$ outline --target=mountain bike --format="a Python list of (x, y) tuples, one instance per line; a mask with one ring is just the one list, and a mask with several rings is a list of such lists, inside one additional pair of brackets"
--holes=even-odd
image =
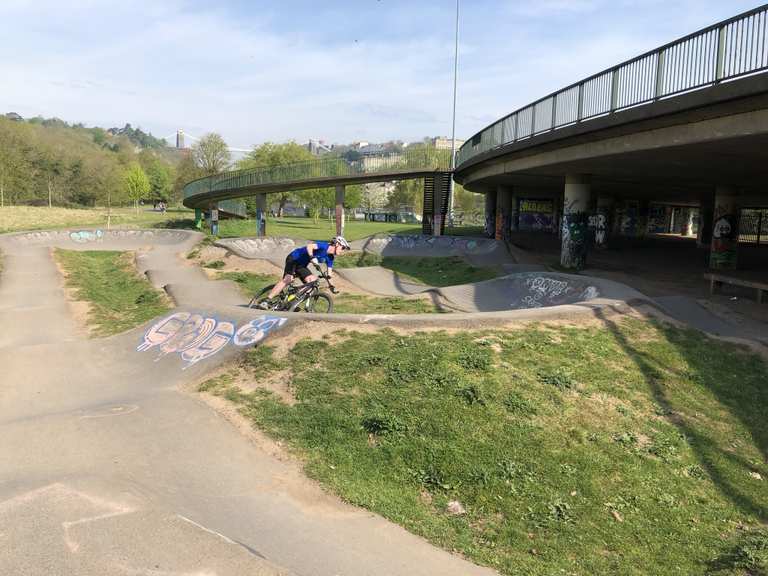
[(306, 284), (297, 284), (296, 279), (283, 290), (274, 300), (270, 301), (268, 296), (276, 284), (269, 285), (265, 287), (254, 296), (249, 303), (250, 308), (258, 307), (263, 302), (268, 301), (269, 305), (262, 309), (275, 311), (331, 313), (333, 309), (333, 300), (331, 295), (321, 289), (320, 280), (324, 278), (332, 294), (338, 294), (337, 290), (326, 273), (319, 267), (315, 266), (319, 277), (315, 280)]

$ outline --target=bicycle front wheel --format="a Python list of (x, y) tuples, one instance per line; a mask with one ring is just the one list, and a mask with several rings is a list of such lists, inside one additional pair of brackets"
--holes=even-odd
[(333, 309), (333, 301), (329, 294), (323, 292), (319, 292), (297, 302), (295, 302), (288, 310), (292, 312), (332, 313)]

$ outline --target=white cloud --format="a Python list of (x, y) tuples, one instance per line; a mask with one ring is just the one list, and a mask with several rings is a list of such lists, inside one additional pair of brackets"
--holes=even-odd
[[(138, 124), (164, 137), (180, 127), (195, 135), (212, 130), (221, 131), (232, 145), (245, 146), (268, 140), (324, 138), (337, 141), (398, 138), (411, 139), (450, 132), (452, 55), (451, 1), (437, 0), (425, 6), (405, 5), (387, 24), (373, 16), (356, 15), (354, 30), (343, 30), (343, 5), (318, 6), (310, 24), (297, 22), (290, 10), (298, 10), (293, 1), (282, 8), (285, 12), (237, 12), (225, 2), (198, 7), (192, 0), (154, 1), (95, 0), (2, 0), (0, 7), (0, 51), (7, 56), (0, 60), (0, 112), (13, 109), (25, 115), (40, 114), (101, 125)], [(546, 0), (536, 3), (478, 0), (478, 4), (463, 3), (458, 133), (467, 136), (489, 122), (552, 91), (739, 9), (711, 1), (693, 11), (693, 0), (663, 3), (659, 0)], [(400, 6), (381, 3), (381, 10), (397, 10)], [(658, 20), (659, 9), (669, 18)]]

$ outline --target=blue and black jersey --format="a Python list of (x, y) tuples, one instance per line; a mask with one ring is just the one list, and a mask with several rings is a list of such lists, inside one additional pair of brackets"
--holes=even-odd
[(293, 250), (289, 256), (299, 267), (307, 267), (312, 257), (317, 258), (319, 262), (326, 264), (328, 268), (333, 268), (334, 255), (328, 254), (329, 242), (322, 241), (313, 242), (318, 247), (314, 249), (312, 256), (310, 256), (306, 246)]

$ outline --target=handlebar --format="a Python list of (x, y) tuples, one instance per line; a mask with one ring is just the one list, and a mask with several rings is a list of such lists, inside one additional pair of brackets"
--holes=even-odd
[(320, 277), (324, 279), (327, 283), (330, 289), (333, 294), (337, 294), (339, 291), (331, 282), (330, 278), (326, 272), (318, 265), (313, 263), (314, 268), (318, 271)]

